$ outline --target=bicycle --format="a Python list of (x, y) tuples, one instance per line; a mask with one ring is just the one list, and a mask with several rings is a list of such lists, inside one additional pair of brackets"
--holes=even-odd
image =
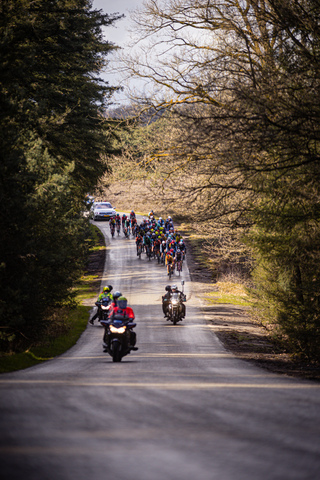
[(154, 255), (157, 259), (159, 265), (160, 263), (161, 257), (160, 250), (156, 250), (154, 253)]
[(146, 250), (146, 254), (150, 262), (152, 253), (151, 250), (151, 246), (149, 245), (147, 245), (145, 246)]
[(137, 246), (137, 255), (139, 258), (140, 260), (141, 258), (142, 250), (142, 246), (140, 242)]
[(170, 281), (172, 274), (173, 276), (174, 270), (174, 264), (172, 263), (167, 265), (168, 269), (167, 269), (168, 271), (169, 279)]
[(182, 269), (182, 260), (178, 260), (176, 266), (177, 271), (179, 275), (180, 276)]

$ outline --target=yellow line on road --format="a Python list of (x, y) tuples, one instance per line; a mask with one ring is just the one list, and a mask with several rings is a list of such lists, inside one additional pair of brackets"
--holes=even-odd
[(20, 384), (24, 385), (29, 384), (34, 386), (37, 385), (60, 385), (78, 387), (108, 387), (144, 389), (178, 390), (195, 390), (218, 389), (290, 389), (320, 389), (320, 385), (299, 383), (267, 383), (263, 384), (253, 383), (236, 383), (192, 382), (188, 383), (166, 382), (160, 383), (136, 382), (101, 382), (78, 380), (79, 381), (59, 380), (23, 380), (15, 379), (1, 380), (0, 378), (0, 385), (16, 385)]
[[(177, 358), (214, 358), (236, 358), (231, 354), (225, 353), (209, 354), (187, 353), (147, 353), (143, 354), (135, 354), (135, 358), (172, 358), (170, 357)], [(82, 360), (89, 359), (110, 358), (107, 356), (74, 356), (70, 357), (66, 356), (61, 356), (55, 360)]]

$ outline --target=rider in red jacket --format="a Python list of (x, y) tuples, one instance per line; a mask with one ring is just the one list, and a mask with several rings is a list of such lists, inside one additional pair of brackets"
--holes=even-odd
[(109, 316), (110, 319), (114, 318), (117, 314), (117, 316), (122, 316), (125, 318), (129, 318), (130, 320), (134, 320), (135, 318), (134, 312), (133, 312), (132, 308), (127, 306), (127, 299), (122, 296), (118, 298), (116, 306), (112, 306)]
[[(126, 319), (130, 319), (132, 322), (135, 318), (135, 316), (133, 311), (132, 308), (127, 306), (127, 300), (124, 296), (120, 296), (117, 301), (117, 306), (112, 307), (110, 313), (109, 318), (112, 322), (112, 319), (116, 318), (120, 318), (122, 317)], [(136, 341), (136, 333), (132, 330), (130, 330), (130, 345), (132, 350), (139, 350), (137, 349), (139, 348), (135, 347)]]

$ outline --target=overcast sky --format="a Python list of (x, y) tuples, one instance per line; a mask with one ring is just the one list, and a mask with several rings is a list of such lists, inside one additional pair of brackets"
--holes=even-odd
[(128, 27), (130, 11), (141, 5), (142, 5), (143, 0), (93, 0), (93, 8), (97, 9), (102, 10), (106, 13), (115, 13), (124, 14), (125, 18), (117, 21), (114, 25), (106, 29), (106, 38), (120, 46), (124, 46), (125, 42), (128, 41)]
[[(105, 38), (110, 41), (123, 48), (129, 40), (129, 34), (128, 29), (130, 12), (142, 4), (143, 0), (93, 0), (93, 8), (97, 9), (109, 14), (115, 13), (124, 14), (125, 18), (117, 21), (114, 25), (104, 29)], [(112, 85), (118, 85), (121, 78), (116, 75), (111, 75), (110, 72), (106, 72), (106, 74), (102, 77)], [(123, 93), (115, 94), (113, 97), (114, 101), (123, 103), (126, 99), (125, 91)], [(139, 82), (135, 82), (135, 88), (139, 88)]]

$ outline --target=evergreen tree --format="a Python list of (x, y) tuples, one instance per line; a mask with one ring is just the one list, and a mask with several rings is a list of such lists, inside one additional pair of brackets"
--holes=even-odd
[(0, 278), (1, 286), (0, 303), (1, 339), (9, 338), (20, 333), (26, 338), (41, 327), (45, 312), (70, 298), (70, 288), (86, 257), (85, 239), (88, 226), (81, 213), (86, 192), (90, 191), (107, 168), (107, 164), (100, 159), (112, 151), (108, 124), (103, 116), (104, 110), (116, 88), (108, 85), (98, 77), (107, 63), (105, 57), (117, 47), (103, 39), (102, 27), (111, 25), (119, 16), (105, 14), (91, 9), (91, 2), (86, 0), (3, 0), (0, 5), (0, 193), (2, 207), (0, 214)]

